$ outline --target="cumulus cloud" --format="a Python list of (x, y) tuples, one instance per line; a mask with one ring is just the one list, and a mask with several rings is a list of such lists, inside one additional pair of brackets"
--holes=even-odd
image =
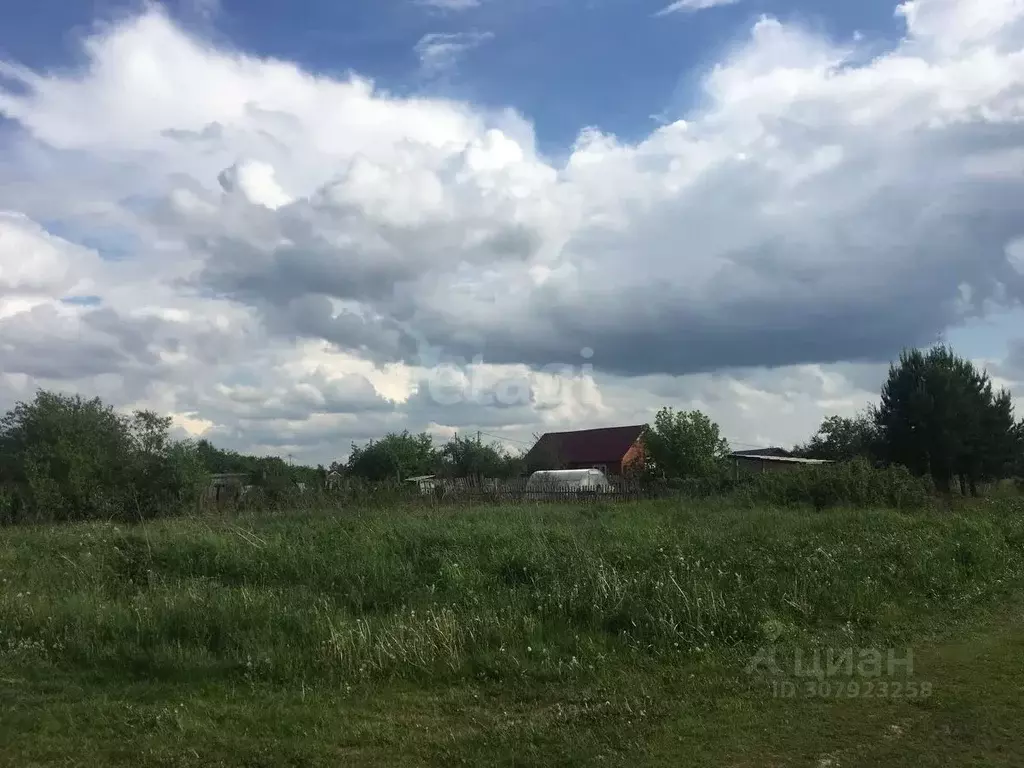
[(58, 298), (69, 292), (87, 292), (91, 286), (90, 272), (97, 264), (97, 258), (87, 250), (49, 234), (40, 225), (21, 214), (14, 212), (0, 212), (0, 298), (8, 308), (0, 311), (0, 315), (14, 313), (15, 307)]
[[(0, 204), (20, 213), (0, 216), (0, 350), (8, 393), (54, 380), (165, 408), (238, 444), (304, 446), (312, 453), (385, 425), (479, 426), (525, 440), (537, 427), (635, 420), (664, 402), (704, 404), (745, 437), (792, 441), (829, 406), (853, 411), (866, 389), (841, 371), (850, 360), (874, 370), (906, 345), (928, 343), (965, 318), (1020, 301), (1024, 147), (1024, 9), (1011, 0), (912, 0), (897, 9), (906, 26), (902, 41), (880, 56), (766, 16), (707, 72), (693, 108), (636, 143), (585, 129), (562, 164), (540, 155), (526, 117), (448, 100), (388, 95), (358, 76), (342, 79), (306, 72), (294, 64), (219, 48), (184, 31), (156, 8), (106, 27), (86, 38), (84, 66), (75, 71), (39, 71), (0, 62), (0, 113), (17, 128), (0, 146), (12, 183), (0, 192)], [(447, 405), (424, 384), (425, 373), (443, 364), (485, 379), (484, 392), (522, 382), (524, 395), (513, 403), (456, 398)], [(484, 38), (448, 35), (420, 41), (425, 68), (438, 70)], [(565, 380), (590, 382), (550, 408), (538, 394), (545, 365), (570, 365)], [(834, 394), (817, 396), (811, 370), (837, 377)], [(96, 295), (99, 307), (60, 301), (75, 295)], [(598, 373), (580, 377), (571, 372), (586, 363)]]

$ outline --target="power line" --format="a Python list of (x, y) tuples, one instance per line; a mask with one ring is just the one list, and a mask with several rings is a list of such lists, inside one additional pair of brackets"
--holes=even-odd
[(478, 431), (480, 435), (490, 437), (499, 440), (533, 446), (534, 443), (529, 441), (525, 441), (498, 435), (482, 431)]

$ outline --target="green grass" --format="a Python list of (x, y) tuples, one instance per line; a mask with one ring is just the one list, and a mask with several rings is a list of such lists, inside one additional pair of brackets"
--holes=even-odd
[[(102, 523), (3, 529), (0, 542), (0, 763), (15, 765), (477, 765), (972, 765), (1024, 765), (1024, 743), (1016, 736), (1024, 643), (1024, 505), (1016, 498), (944, 512), (838, 509), (819, 513), (656, 502), (602, 506), (492, 507), (452, 510), (354, 511), (158, 521), (130, 529)], [(751, 655), (771, 641), (785, 660), (796, 649), (913, 649), (913, 682), (933, 685), (930, 697), (773, 698), (771, 680), (745, 672)], [(823, 680), (831, 685), (866, 682), (841, 676)]]

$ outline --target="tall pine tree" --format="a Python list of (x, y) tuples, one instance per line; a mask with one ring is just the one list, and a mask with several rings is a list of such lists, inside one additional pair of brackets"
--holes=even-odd
[(1008, 472), (1020, 448), (1020, 430), (1014, 419), (1011, 397), (1006, 390), (994, 391), (989, 375), (942, 345), (926, 353), (916, 350), (905, 351), (891, 367), (875, 417), (885, 458), (894, 463), (902, 464), (917, 474), (930, 474), (939, 490), (948, 492), (954, 479), (959, 480), (961, 490), (976, 493), (978, 481), (998, 479)]

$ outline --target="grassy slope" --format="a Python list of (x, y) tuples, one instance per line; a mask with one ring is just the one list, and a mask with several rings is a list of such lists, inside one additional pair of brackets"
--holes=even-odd
[[(638, 504), (605, 509), (551, 508), (161, 522), (130, 531), (99, 525), (4, 530), (0, 536), (0, 760), (14, 764), (248, 765), (421, 764), (573, 764), (826, 765), (1024, 765), (1024, 746), (1015, 731), (1021, 712), (1024, 572), (1024, 520), (1015, 501), (940, 515), (848, 510), (819, 514)], [(933, 695), (923, 698), (772, 699), (768, 682), (743, 672), (749, 655), (773, 636), (786, 647), (913, 647), (915, 680), (933, 683)]]

